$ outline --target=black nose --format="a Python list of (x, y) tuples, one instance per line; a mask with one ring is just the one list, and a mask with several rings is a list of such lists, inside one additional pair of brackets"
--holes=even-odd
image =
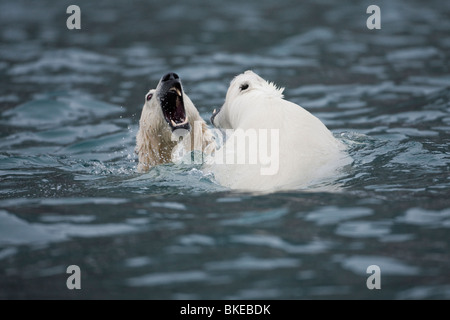
[(169, 73), (168, 73), (162, 77), (162, 81), (164, 82), (166, 81), (179, 79), (179, 76), (175, 73), (171, 72)]

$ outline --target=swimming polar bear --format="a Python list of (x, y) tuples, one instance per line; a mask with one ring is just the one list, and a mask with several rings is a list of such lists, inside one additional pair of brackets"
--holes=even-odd
[(190, 99), (184, 92), (180, 78), (176, 73), (168, 73), (161, 78), (156, 89), (151, 89), (145, 96), (145, 102), (143, 107), (139, 124), (139, 129), (136, 138), (136, 146), (135, 150), (138, 155), (139, 162), (137, 169), (140, 172), (146, 172), (152, 167), (160, 164), (172, 162), (175, 150), (176, 151), (181, 136), (184, 149), (190, 151), (198, 150), (209, 155), (215, 148), (215, 144), (214, 139), (206, 123), (201, 117), (198, 111)]
[(332, 176), (336, 173), (336, 169), (351, 163), (351, 158), (346, 154), (344, 145), (336, 139), (323, 123), (316, 117), (298, 105), (283, 99), (284, 88), (278, 88), (251, 71), (246, 71), (233, 79), (229, 86), (223, 106), (218, 111), (214, 110), (211, 121), (215, 127), (231, 132), (223, 145), (207, 165), (205, 170), (214, 174), (215, 178), (220, 184), (233, 189), (252, 191), (269, 191), (295, 189), (306, 187), (323, 178)]

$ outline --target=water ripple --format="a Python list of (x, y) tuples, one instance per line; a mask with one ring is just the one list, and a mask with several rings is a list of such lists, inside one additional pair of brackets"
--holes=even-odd
[(298, 259), (284, 258), (261, 259), (252, 257), (242, 257), (235, 260), (227, 261), (214, 262), (208, 263), (204, 266), (208, 270), (242, 270), (240, 271), (249, 270), (272, 270), (282, 268), (295, 268), (299, 266), (300, 262)]
[(153, 273), (137, 277), (130, 278), (126, 281), (127, 285), (134, 287), (148, 286), (152, 286), (173, 285), (178, 283), (201, 282), (208, 281), (209, 277), (207, 273), (200, 271), (185, 271), (181, 272), (154, 273)]
[[(449, 58), (450, 2), (409, 0), (407, 5), (402, 1), (380, 0), (382, 30), (367, 30), (365, 6), (347, 5), (330, 0), (296, 2), (292, 0), (245, 2), (235, 0), (211, 4), (196, 0), (167, 4), (156, 2), (115, 3), (79, 0), (82, 11), (82, 31), (67, 30), (61, 16), (65, 8), (43, 0), (36, 2), (0, 1), (0, 265), (1, 299), (28, 298), (70, 298), (67, 288), (59, 285), (66, 266), (75, 262), (90, 276), (91, 290), (80, 290), (82, 298), (119, 298), (256, 299), (361, 298), (432, 299), (449, 297), (449, 174), (450, 90)], [(216, 184), (212, 176), (203, 174), (201, 167), (169, 164), (155, 167), (145, 174), (136, 173), (135, 137), (146, 91), (155, 87), (163, 74), (170, 71), (180, 74), (184, 88), (208, 124), (212, 110), (222, 105), (231, 79), (248, 68), (285, 88), (285, 97), (318, 116), (346, 146), (354, 162), (323, 187), (261, 195), (232, 192)], [(380, 265), (383, 289), (376, 292), (365, 287), (367, 265)]]
[(407, 276), (420, 275), (420, 268), (413, 266), (408, 265), (401, 261), (392, 258), (380, 256), (362, 256), (356, 255), (343, 258), (341, 257), (337, 259), (341, 264), (343, 268), (351, 271), (357, 274), (362, 275), (367, 275), (367, 268), (372, 265), (376, 265), (380, 267), (380, 270), (383, 275), (392, 275)]
[(311, 242), (303, 245), (297, 245), (287, 242), (276, 236), (264, 235), (235, 235), (237, 236), (232, 236), (231, 241), (234, 242), (252, 246), (260, 246), (272, 248), (277, 249), (284, 251), (288, 253), (297, 254), (311, 254), (320, 253), (328, 250), (332, 246), (331, 243), (325, 241), (317, 240)]

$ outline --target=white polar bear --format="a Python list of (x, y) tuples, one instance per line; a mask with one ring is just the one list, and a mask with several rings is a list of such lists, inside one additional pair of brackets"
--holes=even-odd
[(295, 189), (305, 187), (323, 178), (335, 175), (336, 169), (352, 162), (351, 158), (346, 154), (344, 145), (334, 138), (332, 134), (320, 120), (298, 105), (283, 99), (283, 88), (278, 88), (251, 71), (247, 71), (233, 79), (227, 92), (225, 102), (218, 112), (214, 111), (211, 120), (214, 126), (221, 129), (234, 129), (223, 145), (205, 168), (206, 172), (212, 172), (219, 183), (233, 189), (252, 191), (269, 191)]
[(135, 150), (139, 157), (138, 172), (146, 172), (152, 167), (160, 164), (172, 162), (174, 154), (179, 143), (179, 138), (184, 137), (182, 140), (182, 147), (188, 151), (193, 151), (198, 150), (204, 153), (208, 154), (215, 149), (215, 143), (212, 135), (205, 122), (192, 102), (184, 92), (181, 81), (178, 75), (174, 73), (168, 73), (162, 77), (156, 89), (151, 89), (145, 96), (145, 103), (143, 107), (139, 124), (139, 129), (136, 138), (136, 146)]

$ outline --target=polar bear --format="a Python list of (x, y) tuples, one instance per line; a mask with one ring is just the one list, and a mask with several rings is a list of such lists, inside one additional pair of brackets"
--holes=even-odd
[(183, 89), (182, 83), (179, 77), (176, 73), (168, 73), (161, 78), (156, 88), (149, 91), (145, 96), (145, 102), (142, 111), (136, 138), (136, 146), (135, 151), (138, 155), (139, 162), (137, 169), (140, 172), (147, 172), (152, 166), (172, 162), (173, 158), (173, 154), (180, 142), (184, 144), (183, 146), (187, 151), (199, 150), (207, 154), (211, 153), (215, 148), (215, 144), (213, 136), (208, 128), (206, 123), (201, 117), (198, 111)]
[(230, 132), (225, 142), (205, 168), (207, 172), (212, 172), (219, 183), (229, 188), (250, 191), (272, 191), (303, 188), (326, 177), (334, 175), (337, 169), (351, 162), (343, 144), (337, 140), (322, 122), (316, 117), (298, 105), (283, 99), (284, 88), (278, 88), (251, 71), (247, 71), (233, 78), (229, 86), (223, 106), (218, 111), (214, 110), (211, 119), (212, 124), (216, 127)]

